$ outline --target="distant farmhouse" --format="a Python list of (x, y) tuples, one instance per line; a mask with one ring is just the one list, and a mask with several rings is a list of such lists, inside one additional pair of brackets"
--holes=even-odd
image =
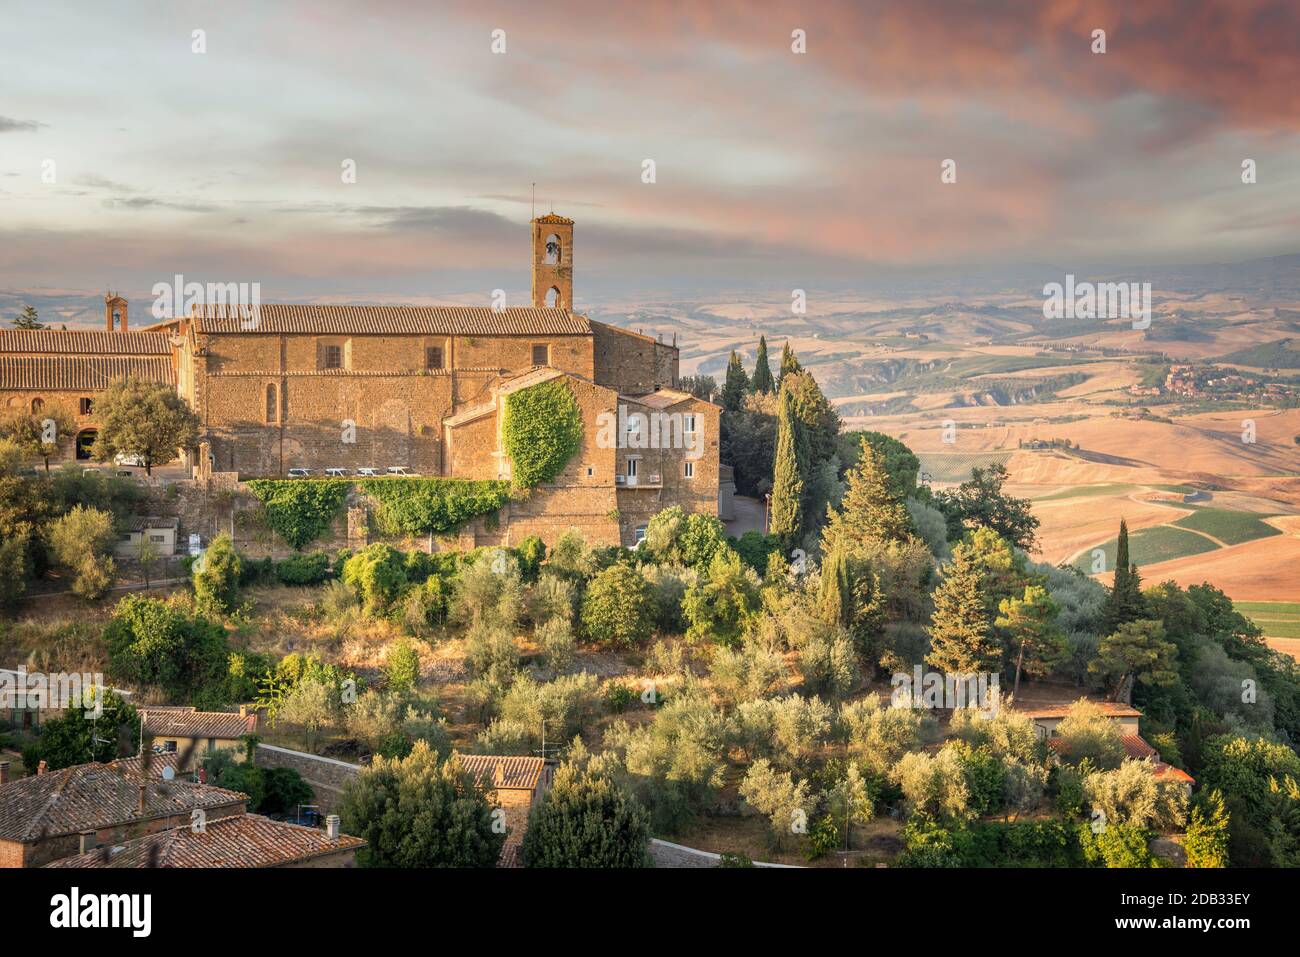
[[(513, 392), (545, 382), (560, 382), (575, 395), (584, 426), (582, 445), (560, 474), (501, 516), (511, 538), (536, 533), (549, 541), (573, 526), (595, 541), (633, 545), (654, 513), (673, 504), (689, 512), (719, 513), (719, 407), (680, 390), (678, 345), (594, 321), (573, 312), (573, 220), (552, 213), (532, 219), (532, 305), (525, 307), (364, 307), (340, 305), (205, 305), (140, 331), (128, 331), (129, 302), (119, 296), (105, 297), (105, 331), (0, 331), (0, 407), (33, 411), (58, 404), (75, 419), (75, 436), (60, 450), (63, 460), (88, 460), (98, 430), (93, 399), (114, 379), (130, 374), (175, 387), (201, 418), (200, 443), (181, 453), (187, 472), (200, 480), (224, 473), (235, 480), (285, 476), (289, 469), (378, 469), (400, 467), (428, 478), (503, 479), (512, 475), (502, 438), (505, 401)], [(603, 425), (617, 422), (615, 442)]]

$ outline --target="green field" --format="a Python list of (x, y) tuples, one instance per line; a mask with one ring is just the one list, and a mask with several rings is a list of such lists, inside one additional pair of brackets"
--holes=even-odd
[(1203, 507), (1197, 509), (1191, 514), (1171, 524), (1179, 527), (1204, 532), (1231, 546), (1258, 539), (1283, 534), (1280, 530), (1265, 523), (1262, 515), (1256, 513)]
[(1300, 602), (1248, 602), (1236, 601), (1233, 607), (1250, 619), (1264, 631), (1266, 637), (1300, 639)]
[[(1205, 537), (1194, 532), (1170, 526), (1156, 526), (1132, 532), (1129, 537), (1130, 561), (1139, 566), (1148, 565), (1215, 550), (1219, 547)], [(1105, 552), (1105, 572), (1113, 571), (1117, 544), (1117, 540), (1113, 539), (1101, 546)], [(1093, 560), (1090, 548), (1074, 561), (1075, 566), (1087, 573), (1091, 573)]]

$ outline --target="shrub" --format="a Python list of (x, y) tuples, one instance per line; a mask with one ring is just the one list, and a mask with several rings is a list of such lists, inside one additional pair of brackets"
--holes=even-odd
[(523, 539), (515, 549), (519, 565), (521, 577), (525, 583), (531, 583), (537, 580), (540, 568), (546, 557), (546, 547), (541, 538), (535, 535), (530, 535)]
[(314, 585), (322, 583), (329, 577), (331, 570), (331, 562), (328, 554), (322, 551), (317, 551), (309, 554), (291, 556), (275, 564), (275, 575), (283, 585)]
[(759, 590), (757, 578), (752, 571), (743, 568), (738, 555), (729, 548), (720, 548), (710, 563), (707, 574), (686, 592), (682, 605), (684, 615), (690, 624), (687, 634), (691, 640), (713, 640), (727, 645), (738, 642), (748, 620), (759, 608)]
[(649, 587), (638, 571), (626, 565), (619, 564), (609, 567), (596, 576), (588, 587), (582, 603), (582, 626), (588, 638), (594, 642), (622, 647), (636, 646), (648, 639), (652, 631), (652, 605)]
[(223, 628), (201, 617), (191, 616), (174, 603), (132, 594), (120, 599), (105, 632), (111, 673), (124, 682), (161, 689), (174, 698), (185, 700), (194, 699), (202, 693), (225, 688), (229, 665), (229, 649)]
[(366, 614), (376, 618), (386, 615), (407, 584), (404, 560), (401, 553), (385, 543), (374, 543), (349, 558), (344, 564), (343, 580), (355, 589)]
[(510, 393), (506, 398), (502, 428), (503, 450), (511, 458), (513, 485), (519, 488), (530, 488), (553, 480), (581, 446), (583, 431), (582, 418), (575, 397), (564, 382), (553, 380)]
[(224, 614), (232, 609), (237, 598), (242, 563), (228, 534), (222, 533), (214, 538), (195, 567), (193, 582), (196, 603), (199, 609), (218, 615)]
[(296, 551), (320, 537), (327, 531), (346, 499), (352, 482), (341, 479), (294, 479), (290, 480), (268, 479), (256, 479), (248, 482), (247, 487), (265, 508), (267, 525)]
[(537, 629), (537, 640), (541, 647), (548, 669), (556, 675), (563, 674), (572, 666), (575, 657), (576, 641), (570, 621), (560, 617), (552, 617)]
[(403, 638), (389, 646), (383, 668), (387, 688), (391, 691), (402, 693), (412, 691), (418, 682), (420, 674), (420, 663), (419, 654), (409, 641)]

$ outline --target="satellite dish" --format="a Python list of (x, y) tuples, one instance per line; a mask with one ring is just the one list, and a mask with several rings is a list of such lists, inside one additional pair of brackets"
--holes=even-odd
[(175, 769), (169, 766), (163, 768), (162, 775), (163, 780), (168, 781), (174, 780), (175, 774)]

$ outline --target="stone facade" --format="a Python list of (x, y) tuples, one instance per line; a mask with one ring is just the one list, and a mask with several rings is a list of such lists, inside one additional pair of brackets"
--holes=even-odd
[[(234, 525), (240, 481), (261, 477), (285, 477), (291, 469), (405, 469), (423, 476), (475, 479), (509, 478), (512, 466), (502, 449), (501, 428), (506, 396), (530, 384), (559, 379), (575, 394), (584, 424), (583, 445), (556, 480), (509, 507), (494, 530), (475, 523), (468, 543), (510, 542), (534, 533), (549, 541), (573, 527), (597, 542), (632, 544), (652, 514), (669, 505), (718, 514), (718, 408), (677, 390), (680, 357), (677, 346), (572, 313), (574, 221), (552, 213), (532, 220), (533, 304), (529, 307), (371, 307), (296, 305), (208, 305), (139, 333), (121, 331), (87, 334), (125, 344), (129, 337), (148, 337), (149, 357), (167, 365), (156, 370), (200, 416), (200, 447), (184, 454), (206, 490), (176, 503), (183, 531), (210, 535)], [(626, 423), (641, 420), (652, 433), (659, 419), (672, 419), (666, 444), (637, 445)], [(85, 411), (84, 432), (93, 427), (84, 395), (65, 388), (48, 398)], [(106, 298), (106, 324), (125, 329), (127, 302)], [(6, 373), (0, 368), (0, 400), (31, 406), (28, 392), (6, 390)], [(207, 480), (220, 474), (236, 487), (213, 497)], [(346, 540), (365, 526), (356, 517), (336, 531)], [(202, 497), (202, 509), (191, 520), (184, 514)], [(144, 356), (131, 357), (140, 373)]]

